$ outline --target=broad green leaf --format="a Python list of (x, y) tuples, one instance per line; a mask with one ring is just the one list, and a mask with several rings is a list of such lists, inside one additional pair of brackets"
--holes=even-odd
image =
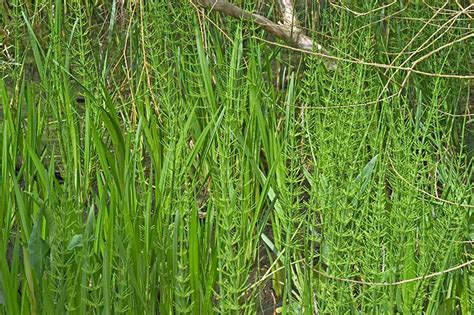
[(82, 247), (83, 243), (82, 245), (83, 239), (83, 235), (81, 234), (77, 234), (72, 237), (72, 238), (69, 242), (66, 249), (71, 250), (77, 247)]
[(30, 237), (28, 245), (28, 252), (32, 268), (36, 273), (37, 278), (40, 280), (43, 272), (43, 268), (44, 260), (48, 254), (49, 248), (49, 244), (43, 239), (41, 235), (43, 215), (43, 210), (40, 210), (37, 215), (33, 227)]

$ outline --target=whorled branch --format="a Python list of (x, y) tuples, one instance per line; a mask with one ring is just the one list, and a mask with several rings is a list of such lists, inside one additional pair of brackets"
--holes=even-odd
[[(261, 15), (244, 10), (237, 6), (225, 0), (194, 0), (201, 6), (216, 11), (218, 11), (235, 18), (254, 22), (267, 32), (277, 37), (282, 39), (291, 45), (300, 49), (311, 52), (316, 51), (329, 56), (329, 52), (319, 44), (314, 43), (313, 39), (307, 36), (299, 26), (298, 22), (294, 15), (294, 8), (291, 0), (279, 0), (280, 7), (283, 18), (283, 24), (278, 24)], [(331, 68), (334, 66), (331, 59)]]

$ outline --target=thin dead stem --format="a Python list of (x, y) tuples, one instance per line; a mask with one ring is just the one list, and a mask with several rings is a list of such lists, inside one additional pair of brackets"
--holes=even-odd
[(357, 17), (368, 15), (387, 8), (398, 2), (396, 0), (392, 1), (392, 2), (373, 9), (365, 12), (359, 12), (355, 11), (344, 5), (343, 4), (339, 5), (333, 2), (328, 2), (333, 6), (342, 9), (343, 9), (353, 14)]
[(449, 74), (435, 73), (423, 71), (418, 70), (407, 67), (403, 67), (395, 66), (388, 64), (384, 64), (372, 62), (363, 61), (355, 58), (353, 59), (341, 58), (343, 57), (330, 56), (315, 52), (311, 52), (301, 49), (278, 43), (274, 42), (255, 36), (252, 37), (268, 44), (269, 44), (296, 51), (316, 56), (324, 57), (330, 59), (350, 63), (370, 66), (387, 69), (396, 69), (404, 71), (410, 71), (422, 75), (432, 77), (446, 78), (469, 79), (474, 79), (474, 75), (467, 75)]
[(396, 286), (417, 281), (429, 279), (438, 276), (458, 270), (465, 267), (469, 266), (474, 263), (474, 259), (469, 261), (465, 262), (456, 266), (440, 271), (423, 276), (402, 280), (394, 282), (371, 282), (346, 278), (342, 278), (330, 275), (317, 269), (312, 269), (317, 273), (327, 278), (338, 281), (358, 284), (372, 286)]
[(392, 167), (392, 169), (391, 169), (395, 174), (398, 177), (410, 187), (415, 190), (428, 196), (440, 202), (454, 206), (465, 208), (473, 209), (474, 205), (457, 203), (453, 201), (447, 200), (436, 196), (424, 190), (417, 187), (411, 183), (398, 172), (395, 167), (390, 157), (388, 157), (388, 161), (389, 160)]

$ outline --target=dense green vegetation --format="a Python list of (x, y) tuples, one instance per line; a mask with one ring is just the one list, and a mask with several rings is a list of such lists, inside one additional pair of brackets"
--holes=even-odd
[[(472, 314), (474, 306), (473, 244), (474, 236), (473, 107), (470, 93), (473, 7), (466, 1), (343, 1), (298, 3), (299, 17), (309, 33), (337, 58), (337, 69), (327, 69), (320, 56), (297, 51), (270, 37), (256, 25), (200, 8), (188, 0), (3, 0), (0, 5), (0, 313), (11, 314), (184, 314), (248, 314), (281, 312), (287, 314)], [(233, 1), (278, 21), (278, 9), (269, 1)]]

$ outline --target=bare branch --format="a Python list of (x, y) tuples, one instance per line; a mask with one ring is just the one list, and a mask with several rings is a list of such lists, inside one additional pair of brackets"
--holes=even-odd
[(294, 26), (298, 26), (300, 25), (298, 20), (297, 19), (294, 14), (294, 8), (293, 4), (291, 0), (279, 0), (280, 9), (283, 17), (283, 24), (288, 25)]
[[(257, 24), (267, 32), (287, 42), (291, 45), (306, 51), (311, 51), (315, 50), (321, 53), (321, 57), (330, 56), (329, 52), (323, 48), (320, 44), (315, 44), (313, 40), (305, 34), (301, 28), (295, 27), (296, 25), (293, 13), (293, 6), (291, 0), (280, 0), (284, 22), (284, 24), (278, 24), (261, 15), (244, 10), (237, 6), (225, 0), (194, 0), (201, 6), (210, 9), (214, 11), (218, 11), (235, 18), (253, 22)], [(325, 61), (329, 63), (329, 68), (334, 68), (335, 64), (333, 60)]]

